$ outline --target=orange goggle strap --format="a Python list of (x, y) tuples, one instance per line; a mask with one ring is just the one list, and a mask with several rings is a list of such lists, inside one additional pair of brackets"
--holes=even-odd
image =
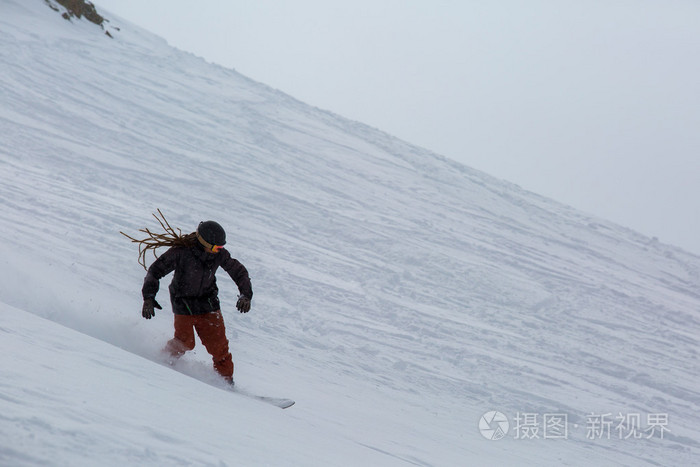
[(200, 232), (196, 232), (196, 236), (199, 242), (209, 251), (211, 251), (217, 253), (223, 247), (219, 245), (213, 245), (209, 243), (205, 240), (203, 238), (199, 233)]

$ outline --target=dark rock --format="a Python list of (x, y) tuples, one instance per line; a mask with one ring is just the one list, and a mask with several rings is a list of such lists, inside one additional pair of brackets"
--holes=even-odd
[(85, 17), (88, 20), (98, 25), (102, 25), (104, 21), (104, 18), (98, 14), (94, 6), (91, 2), (84, 0), (57, 0), (55, 1), (67, 9), (67, 12), (62, 15), (65, 19), (70, 19), (69, 15), (79, 18)]

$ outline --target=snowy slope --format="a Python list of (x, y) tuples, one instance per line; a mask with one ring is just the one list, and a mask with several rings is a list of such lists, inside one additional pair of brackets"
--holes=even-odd
[[(700, 449), (700, 379), (697, 368), (700, 327), (700, 258), (487, 176), (368, 127), (309, 106), (243, 76), (169, 47), (164, 41), (106, 13), (114, 39), (86, 20), (65, 21), (41, 0), (4, 0), (0, 8), (0, 217), (0, 328), (3, 363), (0, 367), (0, 464), (14, 465), (126, 465), (472, 465), (693, 465)], [(136, 262), (136, 251), (118, 232), (158, 226), (150, 214), (160, 207), (172, 224), (189, 233), (200, 220), (215, 219), (229, 230), (229, 250), (250, 269), (256, 295), (249, 315), (234, 313), (236, 287), (222, 275), (219, 281), (239, 385), (254, 392), (295, 398), (298, 404), (285, 412), (223, 391), (201, 346), (173, 369), (162, 366), (159, 350), (172, 331), (171, 312), (162, 310), (151, 322), (140, 318), (140, 289), (144, 272)], [(645, 429), (648, 416), (667, 415), (665, 436), (621, 439), (613, 424), (611, 439), (588, 439), (591, 416), (639, 414)], [(568, 439), (518, 439), (516, 414), (567, 414)], [(479, 417), (492, 409), (505, 413), (512, 429), (501, 441), (486, 440), (478, 430)]]
[(330, 436), (319, 439), (312, 420), (306, 421), (272, 406), (250, 402), (247, 398), (206, 385), (107, 344), (11, 307), (3, 306), (0, 347), (4, 355), (14, 356), (3, 367), (3, 378), (1, 382), (3, 411), (0, 415), (0, 431), (3, 441), (0, 457), (0, 465), (219, 465), (223, 462), (239, 465), (277, 465), (282, 457), (291, 465), (308, 464), (310, 460), (325, 465), (339, 465), (338, 456), (359, 456), (358, 461), (366, 465), (383, 462), (385, 457), (370, 450), (359, 450), (351, 441)]

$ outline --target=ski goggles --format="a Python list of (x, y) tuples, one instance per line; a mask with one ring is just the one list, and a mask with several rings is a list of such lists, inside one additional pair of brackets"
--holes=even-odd
[(217, 253), (224, 247), (221, 245), (213, 245), (205, 241), (201, 235), (197, 231), (196, 236), (199, 242), (204, 246), (206, 250), (211, 252), (213, 253)]

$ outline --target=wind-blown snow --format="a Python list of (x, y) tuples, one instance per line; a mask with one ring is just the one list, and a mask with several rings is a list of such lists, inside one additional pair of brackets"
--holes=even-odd
[[(308, 106), (266, 86), (172, 48), (162, 40), (105, 12), (113, 39), (87, 20), (66, 21), (41, 0), (5, 0), (0, 8), (0, 226), (4, 239), (0, 246), (0, 462), (4, 465), (546, 465), (689, 465), (697, 462), (700, 445), (700, 379), (697, 368), (700, 327), (700, 258), (502, 182), (366, 126)], [(294, 398), (298, 404), (284, 411), (224, 390), (202, 346), (170, 369), (159, 353), (171, 333), (172, 319), (165, 292), (158, 297), (166, 309), (147, 322), (140, 317), (142, 278), (134, 246), (118, 233), (158, 227), (151, 214), (159, 207), (175, 227), (191, 232), (200, 220), (215, 219), (228, 230), (230, 252), (250, 269), (255, 293), (251, 314), (239, 315), (234, 308), (237, 289), (224, 273), (218, 280), (235, 363), (237, 384), (254, 393)], [(611, 439), (587, 439), (592, 414), (639, 415), (669, 417), (664, 436), (623, 439), (612, 428)], [(567, 414), (568, 439), (516, 439), (516, 414)], [(494, 409), (508, 415), (512, 430), (500, 441), (486, 440), (478, 430), (479, 417)]]

